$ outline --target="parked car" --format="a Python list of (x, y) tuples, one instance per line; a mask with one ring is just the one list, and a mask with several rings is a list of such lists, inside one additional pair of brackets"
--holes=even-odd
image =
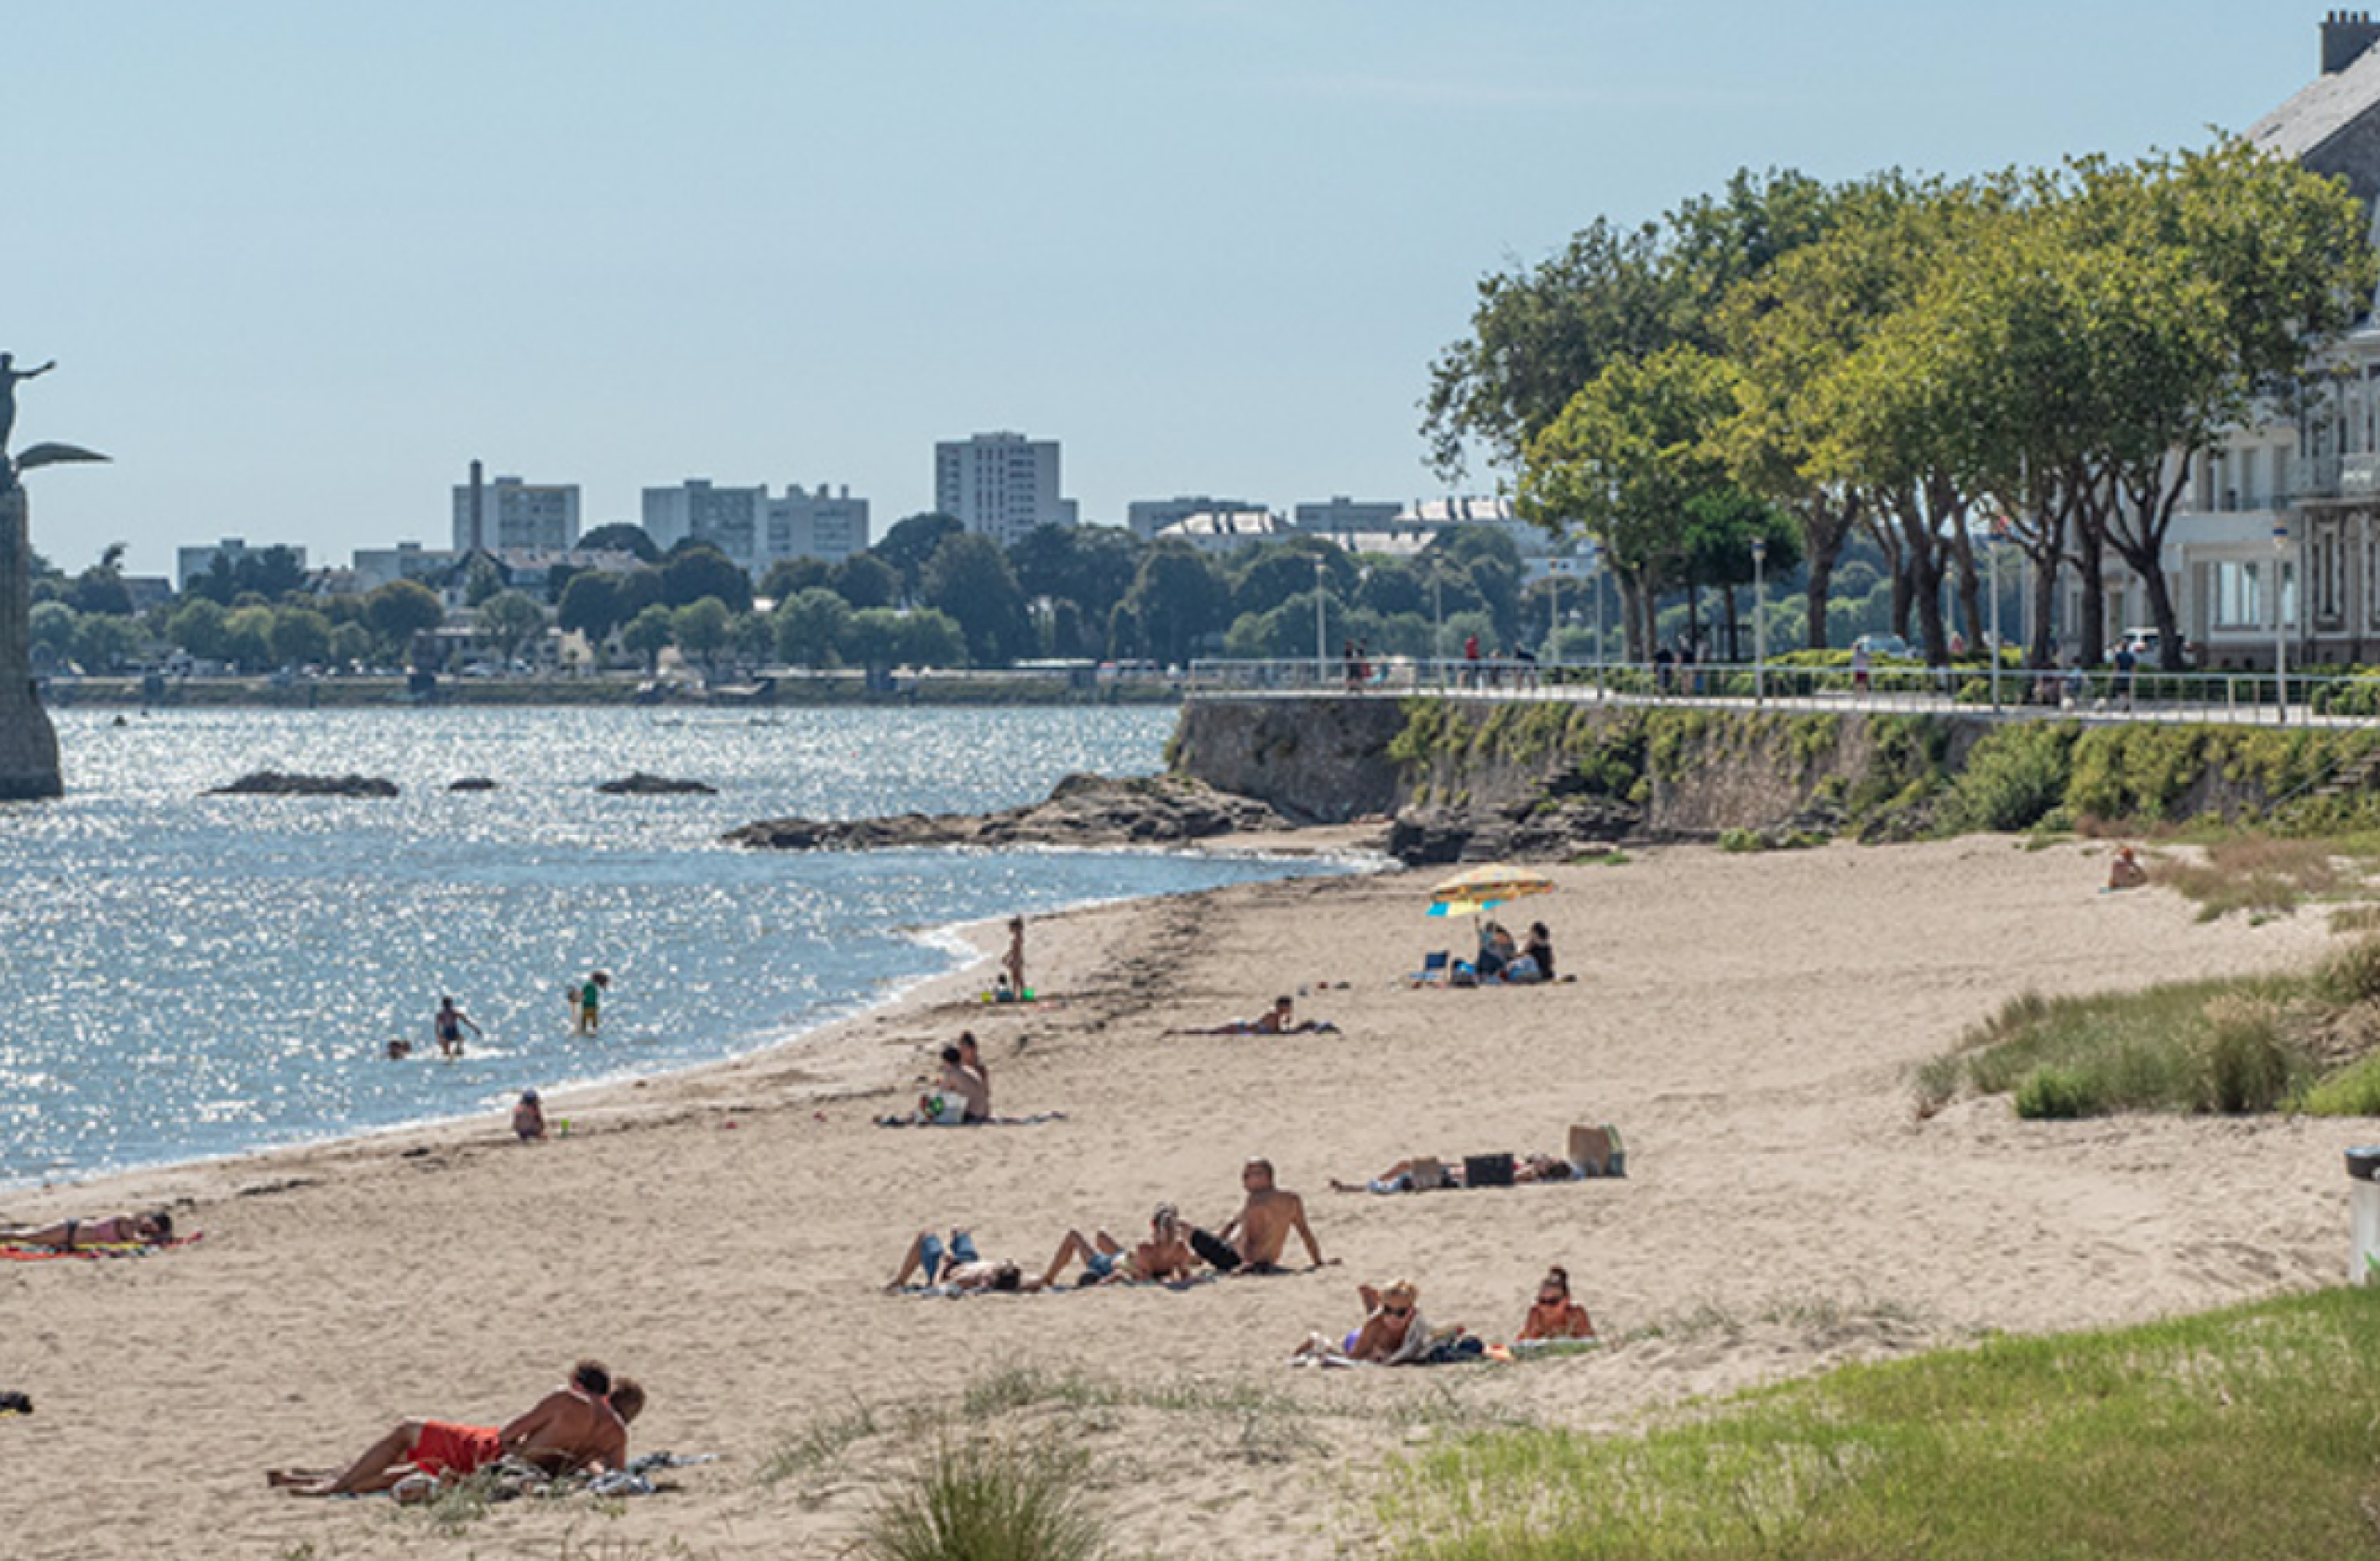
[(1887, 633), (1872, 633), (1860, 636), (1854, 642), (1852, 648), (1856, 651), (1864, 648), (1871, 658), (1885, 657), (1909, 657), (1911, 653), (1910, 643), (1902, 636)]
[(2154, 628), (2135, 628), (2123, 630), (2117, 640), (2109, 645), (2106, 654), (2108, 659), (2112, 662), (2120, 650), (2129, 649), (2137, 664), (2144, 666), (2153, 665), (2160, 660), (2162, 642), (2160, 631)]

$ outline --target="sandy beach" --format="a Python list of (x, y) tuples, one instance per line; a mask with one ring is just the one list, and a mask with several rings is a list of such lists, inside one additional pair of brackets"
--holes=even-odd
[[(169, 1202), (199, 1244), (143, 1260), (0, 1265), (0, 1386), (31, 1393), (38, 1413), (0, 1422), (0, 1456), (21, 1496), (0, 1550), (22, 1557), (835, 1554), (881, 1482), (926, 1443), (929, 1408), (1078, 1446), (1134, 1553), (1316, 1559), (1379, 1544), (1376, 1470), (1452, 1427), (1507, 1419), (1621, 1429), (1692, 1396), (1976, 1338), (2136, 1320), (2336, 1282), (2345, 1265), (2346, 1189), (2337, 1157), (2355, 1123), (2149, 1118), (2026, 1125), (1990, 1101), (1917, 1119), (1909, 1073), (2014, 994), (2115, 988), (2307, 961), (2330, 941), (2320, 914), (2205, 924), (2165, 891), (2101, 895), (2102, 854), (1992, 839), (1747, 856), (1682, 846), (1554, 870), (1556, 893), (1508, 908), (1508, 922), (1548, 921), (1570, 983), (1541, 988), (1410, 991), (1400, 978), (1469, 929), (1421, 916), (1431, 873), (1263, 884), (1037, 920), (1030, 935), (1035, 1006), (985, 1007), (988, 963), (787, 1050), (700, 1072), (549, 1101), (568, 1138), (519, 1146), (497, 1119), (0, 1197), (11, 1222)], [(649, 1499), (509, 1503), (453, 1530), (383, 1501), (301, 1501), (266, 1489), (267, 1466), (340, 1461), (408, 1413), (491, 1423), (520, 1409), (588, 1353), (643, 1380), (653, 1397), (631, 1447), (724, 1455)], [(1262, 1154), (1305, 1197), (1329, 1268), (1199, 1287), (958, 1300), (887, 1297), (880, 1289), (919, 1228), (968, 1225), (986, 1252), (1041, 1265), (1069, 1226), (1135, 1237), (1160, 1199), (1217, 1225), (1236, 1209), (1238, 1165)], [(1509, 1338), (1545, 1264), (1561, 1262), (1610, 1343), (1599, 1354), (1517, 1366), (1318, 1373), (1282, 1363), (1308, 1329), (1354, 1327), (1355, 1283), (1410, 1276), (1429, 1318)], [(1330, 1192), (1408, 1155), (1557, 1149), (1570, 1121), (1618, 1123), (1629, 1148), (1626, 1180), (1392, 1197)], [(927, 1059), (964, 1025), (982, 1037), (1000, 1111), (1065, 1113), (1042, 1126), (884, 1131), (870, 1118), (906, 1105)], [(1297, 994), (1341, 1033), (1275, 1038), (1165, 1036)]]

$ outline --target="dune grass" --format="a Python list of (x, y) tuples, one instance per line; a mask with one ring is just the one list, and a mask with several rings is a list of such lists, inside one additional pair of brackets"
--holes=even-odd
[(1915, 1077), (1918, 1113), (1928, 1116), (1960, 1094), (2009, 1095), (2020, 1118), (2069, 1118), (2128, 1111), (2250, 1114), (2286, 1110), (2316, 1115), (2368, 1115), (2380, 1104), (2380, 1066), (2363, 1038), (2380, 1035), (2380, 938), (2368, 935), (2341, 946), (2307, 972), (2163, 984), (2135, 991), (2054, 999), (2027, 992), (1967, 1032), (1955, 1049), (1923, 1065)]
[(2201, 920), (2213, 920), (2236, 912), (2262, 915), (2288, 914), (2307, 900), (2337, 892), (2347, 880), (2338, 861), (2343, 842), (2326, 840), (2282, 838), (2252, 833), (2214, 840), (2206, 846), (2202, 860), (2191, 862), (2168, 861), (2158, 865), (2151, 877), (2198, 904)]
[(1463, 1439), (1400, 1465), (1381, 1502), (1383, 1527), (1405, 1536), (1406, 1561), (1637, 1561), (1879, 1557), (2182, 1561), (2197, 1557), (2380, 1557), (2380, 1466), (2374, 1466), (2373, 1424), (2380, 1409), (2380, 1289), (2329, 1291), (2119, 1331), (2015, 1341), (1846, 1370), (1749, 1396), (1702, 1421), (1611, 1439), (1549, 1431), (1490, 1433)]
[(1110, 1554), (1104, 1515), (1091, 1502), (1078, 1457), (1045, 1443), (995, 1442), (972, 1436), (937, 1440), (910, 1475), (881, 1491), (862, 1529), (856, 1554), (869, 1561), (1095, 1561)]

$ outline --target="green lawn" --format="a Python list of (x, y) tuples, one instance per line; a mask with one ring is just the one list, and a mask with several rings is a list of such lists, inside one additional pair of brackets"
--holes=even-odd
[(1411, 1561), (1793, 1557), (2166, 1561), (2380, 1557), (2380, 1289), (2338, 1290), (2128, 1329), (2040, 1339), (2003, 1339), (1901, 1362), (1857, 1368), (1743, 1397), (1694, 1421), (1620, 1438), (1530, 1430), (1478, 1435), (1412, 1461), (1395, 1473), (1382, 1515)]

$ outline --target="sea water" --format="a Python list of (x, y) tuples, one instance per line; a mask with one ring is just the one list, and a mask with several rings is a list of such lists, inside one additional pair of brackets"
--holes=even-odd
[[(952, 923), (1332, 868), (1323, 863), (1153, 853), (902, 851), (874, 853), (757, 852), (721, 843), (722, 832), (761, 818), (988, 810), (1038, 799), (1064, 774), (1154, 772), (1175, 716), (1168, 708), (1066, 708), (676, 713), (640, 709), (181, 710), (126, 716), (78, 708), (57, 713), (69, 791), (61, 801), (0, 806), (0, 1187), (248, 1150), (490, 1110), (527, 1088), (649, 1073), (753, 1052), (885, 999), (961, 959)], [(388, 777), (402, 788), (393, 800), (203, 795), (262, 769)], [(565, 991), (597, 968), (612, 976), (599, 1038), (575, 1038)], [(713, 785), (714, 796), (614, 797), (595, 785), (637, 770)], [(458, 1062), (438, 1058), (430, 1015), (445, 994), (483, 1028)], [(385, 1060), (392, 1036), (415, 1043), (409, 1061)], [(495, 780), (494, 791), (449, 791), (467, 775)]]

